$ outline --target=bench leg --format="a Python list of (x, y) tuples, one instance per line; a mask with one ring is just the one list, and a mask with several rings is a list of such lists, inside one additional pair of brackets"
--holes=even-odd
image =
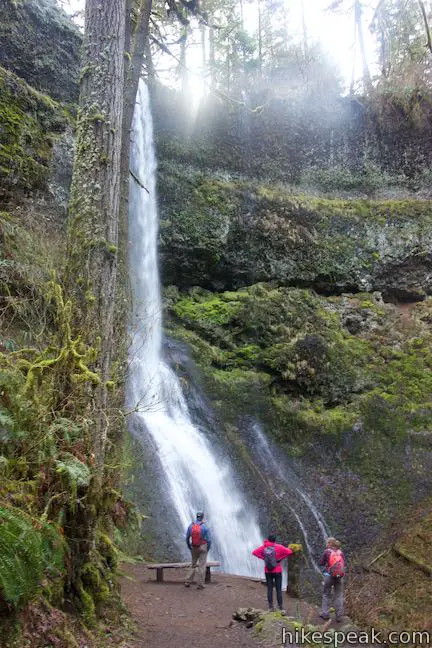
[(156, 581), (159, 582), (163, 582), (163, 568), (157, 568), (156, 571)]
[(205, 581), (207, 583), (211, 582), (211, 575), (210, 566), (206, 566), (206, 570)]

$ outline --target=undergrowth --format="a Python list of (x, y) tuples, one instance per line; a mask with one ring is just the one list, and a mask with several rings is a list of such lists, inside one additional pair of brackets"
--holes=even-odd
[[(117, 552), (110, 538), (117, 527), (124, 528), (135, 513), (117, 489), (121, 465), (121, 447), (112, 441), (121, 437), (118, 429), (113, 430), (102, 500), (94, 503), (91, 498), (93, 462), (92, 449), (92, 393), (101, 380), (93, 367), (99, 348), (86, 346), (82, 335), (73, 333), (73, 312), (58, 278), (63, 251), (60, 237), (53, 235), (43, 220), (29, 228), (15, 215), (3, 212), (0, 216), (0, 235), (3, 243), (0, 253), (0, 454), (0, 622), (7, 631), (6, 642), (17, 636), (18, 645), (26, 645), (22, 634), (13, 632), (14, 624), (23, 619), (24, 635), (26, 625), (23, 611), (31, 608), (36, 617), (35, 596), (44, 607), (46, 616), (57, 617), (50, 610), (72, 605), (87, 625), (97, 630), (97, 620), (102, 610), (118, 599), (115, 576)], [(87, 537), (89, 521), (95, 524), (95, 544), (76, 574), (77, 552), (81, 552)], [(121, 403), (120, 371), (111, 386)], [(123, 423), (119, 405), (119, 416), (113, 421), (120, 429)], [(53, 641), (49, 645), (64, 645)], [(56, 636), (58, 642), (65, 640)]]

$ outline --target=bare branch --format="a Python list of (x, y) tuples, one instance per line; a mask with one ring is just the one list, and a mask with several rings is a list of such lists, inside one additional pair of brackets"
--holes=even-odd
[(140, 187), (145, 190), (149, 195), (150, 193), (149, 191), (140, 180), (136, 174), (130, 169), (130, 174)]
[(418, 3), (420, 7), (422, 14), (424, 22), (426, 34), (427, 36), (427, 47), (432, 54), (432, 41), (430, 29), (427, 14), (423, 0), (418, 0)]

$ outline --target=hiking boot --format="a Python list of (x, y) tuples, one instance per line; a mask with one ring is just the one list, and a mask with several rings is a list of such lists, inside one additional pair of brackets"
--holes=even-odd
[(280, 612), (282, 616), (286, 616), (286, 611), (281, 607), (279, 607), (279, 612)]
[(197, 587), (198, 590), (201, 590), (205, 588), (206, 587), (202, 584), (198, 584)]
[(273, 606), (269, 606), (268, 611), (270, 612), (274, 612), (275, 610)]
[(328, 621), (326, 620), (330, 620), (330, 617), (329, 616), (325, 616), (322, 614), (321, 614), (318, 616), (322, 619)]
[(184, 584), (184, 587), (189, 588), (190, 586), (190, 582), (186, 581)]

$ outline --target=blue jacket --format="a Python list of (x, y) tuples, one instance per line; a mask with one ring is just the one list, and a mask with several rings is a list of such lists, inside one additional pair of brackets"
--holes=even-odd
[(186, 534), (186, 542), (190, 551), (191, 549), (191, 530), (193, 524), (200, 524), (201, 528), (201, 534), (202, 540), (206, 542), (207, 546), (207, 550), (209, 551), (211, 546), (211, 536), (210, 531), (203, 521), (196, 520), (195, 522), (191, 523), (188, 527)]

